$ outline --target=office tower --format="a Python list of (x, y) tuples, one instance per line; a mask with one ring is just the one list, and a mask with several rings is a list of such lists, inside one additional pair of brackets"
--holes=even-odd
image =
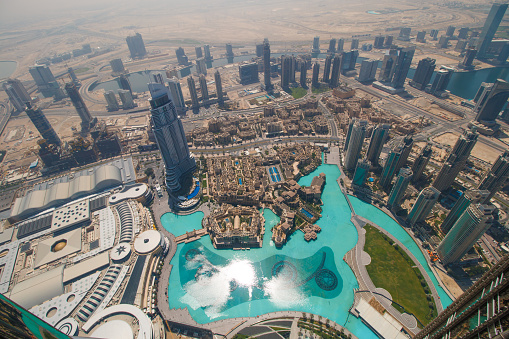
[(499, 4), (495, 3), (492, 6), (478, 40), (477, 48), (478, 52), (477, 54), (477, 58), (482, 59), (490, 57), (487, 53), (487, 51), (508, 7), (508, 4)]
[(198, 74), (207, 75), (207, 69), (206, 62), (204, 58), (200, 58), (195, 60), (196, 66), (196, 70)]
[(283, 55), (281, 57), (281, 87), (286, 90), (289, 86), (290, 81), (291, 63), (291, 57)]
[(351, 50), (354, 50), (359, 48), (359, 39), (352, 39), (351, 46)]
[(65, 89), (70, 99), (82, 121), (81, 126), (82, 124), (82, 130), (86, 130), (89, 128), (92, 121), (92, 117), (90, 113), (79, 92), (74, 83), (65, 83)]
[(448, 48), (449, 44), (449, 40), (450, 38), (444, 35), (442, 35), (439, 40), (439, 41), (437, 45), (438, 48), (442, 48), (443, 49)]
[(507, 336), (507, 317), (508, 311), (507, 306), (508, 300), (507, 291), (509, 283), (509, 257), (507, 254), (484, 274), (469, 288), (442, 312), (432, 320), (413, 339), (438, 338), (492, 338), (501, 339)]
[(181, 47), (175, 50), (175, 51), (177, 59), (179, 65), (183, 65), (186, 66), (189, 64), (189, 60), (183, 48)]
[(126, 40), (130, 53), (132, 59), (141, 58), (142, 58), (147, 54), (145, 46), (142, 37), (140, 33), (137, 33), (133, 36), (127, 36)]
[(401, 155), (398, 162), (396, 166), (395, 173), (401, 168), (405, 166), (412, 149), (413, 145), (413, 139), (410, 135), (406, 135), (400, 144), (401, 148)]
[(320, 45), (319, 38), (317, 35), (315, 38), (314, 36), (313, 42), (312, 53), (320, 53)]
[(392, 87), (399, 88), (403, 87), (405, 81), (415, 52), (415, 46), (412, 47), (399, 49), (399, 53), (395, 70), (393, 75), (392, 82)]
[(359, 186), (363, 186), (367, 179), (371, 165), (371, 164), (368, 160), (364, 159), (358, 161), (355, 170), (353, 177), (352, 183), (355, 185)]
[(471, 204), (479, 204), (484, 202), (489, 194), (489, 191), (485, 190), (468, 190), (461, 195), (452, 208), (442, 223), (441, 228), (445, 235), (449, 231), (459, 218)]
[(107, 107), (108, 111), (115, 111), (119, 110), (119, 106), (115, 94), (112, 90), (111, 90), (104, 92), (104, 97), (107, 103)]
[(389, 195), (387, 204), (390, 209), (399, 208), (400, 205), (412, 177), (412, 173), (411, 169), (405, 167), (400, 169), (392, 189)]
[(380, 49), (384, 48), (384, 44), (385, 36), (376, 36), (374, 42), (373, 47), (379, 49)]
[(192, 107), (195, 108), (199, 107), (199, 102), (196, 87), (195, 82), (192, 76), (191, 76), (189, 77), (188, 77), (187, 81), (191, 99)]
[(222, 84), (221, 77), (218, 69), (216, 71), (214, 74), (215, 83), (216, 89), (216, 93), (218, 101), (218, 102), (222, 103), (224, 100)]
[(263, 57), (263, 51), (264, 45), (262, 44), (256, 44), (256, 56), (259, 57)]
[(182, 113), (185, 109), (185, 103), (180, 83), (177, 78), (172, 78), (167, 81), (171, 96), (173, 102), (176, 108), (178, 113)]
[(497, 79), (491, 88), (484, 91), (483, 96), (477, 103), (476, 107), (478, 107), (478, 112), (475, 120), (479, 122), (483, 122), (487, 124), (492, 124), (498, 116), (509, 97), (509, 83), (501, 79)]
[(245, 85), (246, 84), (254, 83), (259, 82), (258, 68), (258, 64), (256, 62), (252, 62), (250, 63), (246, 63), (239, 66), (239, 76), (241, 84)]
[(339, 52), (343, 52), (344, 48), (344, 39), (341, 38), (337, 40), (337, 45), (336, 52), (341, 53)]
[(449, 37), (453, 37), (456, 27), (452, 26), (448, 26), (447, 30), (446, 31), (446, 36)]
[(296, 82), (295, 77), (297, 62), (296, 58), (292, 55), (290, 58), (289, 71), (289, 81), (290, 83), (294, 83)]
[(312, 86), (316, 88), (319, 87), (319, 76), (320, 66), (317, 61), (313, 66), (312, 84)]
[(129, 109), (131, 109), (135, 107), (134, 101), (132, 95), (130, 91), (121, 89), (122, 90), (118, 90), (118, 94), (120, 99), (122, 103), (122, 107), (124, 110)]
[(2, 85), (4, 90), (7, 94), (11, 103), (17, 111), (24, 111), (27, 102), (31, 102), (31, 98), (24, 86), (18, 79), (8, 79)]
[(391, 125), (389, 124), (379, 124), (372, 133), (371, 138), (366, 156), (366, 159), (371, 162), (374, 166), (378, 166), (379, 157), (384, 145), (386, 141), (389, 136), (389, 132)]
[(152, 77), (154, 82), (159, 83), (163, 85), (165, 84), (165, 80), (163, 74), (160, 72), (156, 72), (152, 74)]
[(476, 143), (478, 136), (478, 132), (466, 130), (459, 138), (451, 152), (444, 163), (433, 183), (432, 186), (442, 192), (448, 189), (452, 184), (459, 173), (464, 167), (472, 150)]
[(71, 77), (72, 81), (78, 88), (81, 87), (81, 83), (77, 77), (72, 67), (69, 67), (68, 70), (68, 75)]
[(325, 62), (323, 76), (322, 81), (326, 83), (329, 83), (330, 79), (330, 74), (333, 57), (333, 55), (329, 54), (326, 57)]
[(496, 60), (498, 63), (499, 64), (505, 64), (509, 55), (509, 43), (505, 43), (496, 59)]
[(407, 41), (411, 40), (410, 39), (411, 29), (410, 27), (402, 27), (400, 30), (399, 37), (398, 35), (398, 40)]
[(376, 73), (378, 66), (378, 60), (370, 59), (366, 59), (362, 61), (360, 69), (358, 78), (356, 79), (360, 82), (364, 82), (373, 81), (376, 79)]
[(329, 43), (329, 47), (327, 51), (327, 53), (335, 53), (336, 51), (336, 39), (331, 39)]
[(487, 203), (507, 182), (507, 178), (509, 177), (509, 151), (505, 151), (504, 153), (499, 156), (489, 171), (482, 180), (479, 185), (477, 189), (489, 191), (489, 194), (483, 202), (483, 203)]
[(349, 171), (353, 171), (356, 167), (358, 159), (359, 159), (363, 144), (366, 131), (367, 122), (363, 120), (357, 120), (354, 124), (351, 133), (349, 141), (348, 149), (345, 156), (345, 168)]
[(435, 78), (430, 88), (429, 93), (433, 94), (434, 95), (439, 96), (445, 92), (454, 72), (455, 71), (451, 68), (445, 66), (441, 66), (440, 70), (436, 73)]
[(350, 139), (354, 124), (355, 124), (356, 120), (356, 118), (352, 118), (349, 123), (345, 140), (344, 147), (344, 149), (345, 153), (348, 149), (348, 147)]
[(211, 60), (212, 62), (213, 58), (210, 51), (210, 47), (207, 43), (206, 46), (205, 44), (203, 48), (204, 50), (204, 54), (205, 60), (210, 62)]
[(266, 91), (271, 91), (273, 87), (272, 88), (271, 79), (271, 75), (270, 54), (270, 45), (268, 41), (269, 40), (265, 40), (263, 44), (263, 53), (264, 75), (264, 86)]
[(39, 132), (42, 138), (47, 141), (47, 143), (59, 146), (61, 142), (58, 136), (43, 113), (41, 109), (37, 108), (36, 106), (32, 106), (30, 102), (26, 102), (26, 108), (25, 112)]
[(469, 28), (467, 27), (463, 27), (458, 30), (458, 39), (467, 39), (468, 37)]
[(307, 80), (307, 63), (306, 61), (302, 61), (301, 63), (300, 70), (300, 83), (301, 87), (306, 88), (307, 86), (306, 82)]
[(474, 67), (472, 64), (477, 54), (477, 50), (474, 48), (468, 48), (465, 53), (465, 54), (464, 58), (462, 62), (458, 64), (458, 67), (464, 69), (473, 69)]
[(439, 31), (440, 30), (433, 29), (430, 31), (430, 35), (432, 38), (432, 40), (437, 40), (438, 35)]
[(123, 74), (118, 78), (119, 86), (121, 89), (129, 91), (131, 94), (132, 96), (132, 90), (130, 82), (127, 76)]
[(202, 48), (198, 46), (196, 47), (195, 48), (195, 54), (197, 59), (198, 59), (203, 57)]
[(408, 215), (407, 222), (412, 226), (419, 222), (423, 221), (427, 218), (435, 204), (441, 192), (434, 187), (427, 187), (422, 190), (419, 195), (416, 201)]
[(231, 43), (227, 43), (229, 44), (226, 44), (226, 56), (228, 57), (232, 57), (234, 56), (232, 44)]
[[(468, 44), (467, 40), (458, 40), (457, 42), (454, 50), (457, 52), (462, 53), (464, 52)], [(460, 63), (461, 65), (461, 62)]]
[(335, 88), (339, 86), (339, 80), (340, 76), (341, 64), (342, 57), (338, 55), (336, 55), (333, 60), (333, 64), (331, 74), (331, 78), (329, 83), (329, 87), (331, 88)]
[(441, 242), (437, 249), (437, 253), (441, 260), (443, 265), (447, 265), (455, 262), (461, 259), (472, 247), (494, 222), (494, 214), (496, 211), (496, 207), (490, 204), (471, 204), (461, 215)]
[(382, 63), (381, 70), (379, 74), (378, 80), (384, 82), (390, 82), (394, 74), (395, 69), (396, 69), (398, 54), (398, 49), (396, 48), (391, 48), (385, 52), (384, 58)]
[(421, 60), (419, 62), (413, 78), (410, 84), (415, 87), (423, 91), (429, 83), (435, 69), (436, 65), (436, 60), (428, 57)]
[(420, 31), (417, 33), (416, 40), (416, 41), (421, 43), (425, 43), (426, 41), (425, 36), (426, 38), (426, 31)]
[(349, 52), (342, 52), (341, 55), (341, 71), (340, 69), (341, 74), (345, 75), (348, 73), (347, 72), (355, 70), (355, 69), (357, 58), (359, 54), (358, 50), (353, 50)]
[(122, 60), (119, 58), (118, 58), (110, 61), (110, 65), (113, 73), (123, 73), (125, 70)]
[(205, 101), (209, 99), (209, 97), (207, 83), (205, 76), (203, 74), (199, 76), (199, 80), (200, 88), (202, 96), (202, 101)]
[(388, 188), (391, 183), (394, 176), (397, 172), (396, 168), (397, 168), (399, 162), (402, 154), (402, 146), (398, 145), (391, 150), (388, 155), (383, 167), (382, 172), (380, 176), (379, 183), (383, 188)]
[(390, 48), (392, 45), (394, 37), (391, 35), (387, 35), (385, 38), (385, 46)]
[(492, 83), (482, 82), (472, 101), (476, 103), (476, 108), (474, 108), (474, 112), (478, 112), (480, 108), (485, 102), (494, 84), (495, 83)]
[(412, 178), (412, 182), (418, 182), (421, 178), (424, 171), (431, 158), (433, 151), (432, 153), (432, 148), (430, 144), (428, 143), (421, 151), (417, 158), (415, 160), (412, 166), (412, 170), (413, 174)]
[(166, 186), (170, 192), (175, 192), (181, 189), (181, 181), (185, 174), (192, 173), (196, 168), (195, 158), (190, 154), (181, 120), (178, 116), (169, 91), (164, 85), (153, 83), (148, 85), (151, 96), (150, 100), (152, 129), (154, 133), (165, 167)]
[(39, 91), (45, 98), (54, 96), (58, 100), (64, 97), (64, 94), (48, 66), (44, 65), (36, 65), (29, 68), (29, 71), (35, 82), (37, 86)]

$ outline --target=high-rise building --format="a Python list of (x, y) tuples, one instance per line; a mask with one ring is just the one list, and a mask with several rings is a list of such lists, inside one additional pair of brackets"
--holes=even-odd
[(471, 204), (479, 204), (484, 202), (489, 194), (489, 191), (485, 190), (468, 190), (461, 195), (456, 202), (442, 223), (441, 228), (445, 235), (449, 231), (459, 218)]
[(21, 82), (17, 79), (12, 79), (8, 78), (6, 82), (3, 83), (3, 89), (7, 94), (11, 103), (17, 111), (24, 111), (27, 102), (31, 102), (31, 98), (27, 91)]
[(478, 189), (481, 190), (486, 190), (490, 192), (483, 202), (483, 203), (487, 203), (508, 181), (509, 175), (509, 151), (505, 151), (504, 153), (499, 156), (491, 168), (486, 174), (479, 184)]
[[(468, 41), (466, 40), (458, 40), (457, 42), (454, 50), (457, 52), (461, 53), (465, 52), (465, 48), (466, 49), (468, 45)], [(462, 62), (458, 63), (461, 64), (461, 63)]]
[(477, 54), (477, 50), (475, 48), (471, 47), (471, 48), (466, 49), (465, 54), (463, 61), (458, 64), (458, 67), (464, 69), (474, 69), (473, 62)]
[(167, 81), (171, 96), (178, 113), (183, 113), (185, 110), (185, 103), (180, 83), (177, 78), (172, 78)]
[(341, 67), (341, 63), (342, 58), (340, 55), (336, 55), (333, 60), (333, 64), (332, 68), (330, 81), (329, 83), (329, 87), (334, 88), (338, 87), (339, 86), (339, 82)]
[(505, 64), (509, 56), (509, 43), (505, 43), (496, 59), (497, 63), (500, 64)]
[(386, 51), (382, 64), (381, 69), (378, 80), (384, 82), (389, 82), (391, 81), (395, 71), (397, 63), (398, 53), (398, 49), (396, 48), (390, 48), (390, 49)]
[(393, 41), (394, 37), (391, 35), (387, 35), (385, 38), (385, 46), (389, 48), (392, 46)]
[(417, 33), (416, 40), (417, 42), (424, 43), (426, 42), (426, 31), (420, 31)]
[(118, 90), (118, 94), (120, 99), (122, 103), (122, 107), (124, 110), (129, 109), (131, 109), (135, 107), (135, 104), (132, 95), (130, 91), (121, 89), (122, 90)]
[(230, 58), (234, 57), (233, 48), (231, 43), (227, 43), (225, 47), (226, 47), (226, 56)]
[(189, 60), (183, 48), (181, 47), (175, 50), (175, 51), (177, 59), (179, 65), (183, 65), (185, 66), (189, 65)]
[(443, 192), (449, 188), (452, 184), (459, 173), (464, 167), (472, 150), (476, 143), (478, 136), (478, 132), (466, 130), (459, 138), (440, 170), (432, 185), (439, 191)]
[(162, 73), (160, 72), (156, 72), (152, 74), (151, 74), (154, 82), (159, 83), (163, 85), (165, 84), (165, 79)]
[(270, 91), (272, 90), (271, 77), (270, 50), (270, 45), (268, 39), (264, 41), (263, 46), (263, 53), (264, 75), (264, 84), (265, 90), (269, 92)]
[(313, 40), (312, 53), (320, 53), (320, 43), (319, 38), (317, 35)]
[(316, 88), (319, 86), (319, 76), (320, 66), (317, 61), (313, 66), (312, 82), (312, 86)]
[(376, 36), (374, 42), (373, 47), (379, 49), (385, 48), (383, 47), (385, 46), (384, 44), (385, 36)]
[(329, 83), (330, 79), (330, 73), (332, 64), (333, 56), (332, 54), (328, 54), (326, 57), (324, 67), (324, 69), (322, 81), (326, 83)]
[(467, 39), (468, 37), (469, 28), (467, 27), (463, 27), (458, 30), (458, 39)]
[(93, 119), (88, 109), (79, 92), (74, 83), (65, 83), (65, 89), (70, 99), (82, 121), (81, 125), (83, 130), (88, 130)]
[(71, 78), (73, 82), (78, 88), (81, 87), (81, 83), (77, 77), (75, 73), (73, 68), (71, 67), (69, 67), (68, 70), (68, 74)]
[(395, 172), (396, 174), (399, 170), (399, 169), (405, 166), (406, 166), (407, 161), (412, 149), (414, 141), (413, 140), (412, 136), (408, 135), (403, 138), (403, 139), (400, 144), (401, 148), (401, 155), (396, 166)]
[(388, 202), (387, 204), (390, 209), (400, 208), (399, 207), (407, 189), (411, 179), (413, 173), (410, 168), (405, 167), (400, 169), (397, 177), (388, 198)]
[(344, 51), (344, 39), (341, 38), (337, 40), (337, 45), (336, 52), (340, 53)]
[(342, 52), (341, 55), (341, 74), (345, 75), (348, 73), (347, 72), (355, 70), (355, 69), (357, 58), (359, 54), (358, 50), (353, 50), (349, 52)]
[(169, 91), (163, 84), (152, 83), (148, 85), (151, 96), (150, 102), (151, 110), (151, 119), (152, 127), (165, 167), (166, 186), (170, 192), (178, 192), (181, 188), (181, 181), (185, 175), (191, 173), (196, 169), (196, 165), (194, 157), (190, 154), (181, 120), (178, 116)]
[(194, 79), (191, 75), (190, 77), (188, 77), (187, 81), (191, 99), (192, 107), (195, 108), (199, 107), (199, 102), (196, 87)]
[(199, 76), (199, 81), (202, 98), (202, 102), (203, 101), (209, 100), (209, 97), (207, 83), (206, 78), (203, 74)]
[(382, 169), (382, 172), (380, 176), (379, 183), (383, 188), (388, 188), (391, 183), (394, 176), (397, 172), (397, 167), (401, 157), (403, 149), (401, 145), (398, 145), (392, 149), (389, 153)]
[(121, 73), (125, 72), (125, 68), (121, 59), (119, 58), (118, 58), (110, 61), (110, 65), (113, 73)]
[(366, 131), (367, 122), (364, 120), (357, 120), (354, 124), (351, 133), (350, 137), (347, 151), (345, 157), (345, 168), (349, 171), (354, 171), (361, 153), (362, 148)]
[(240, 82), (243, 84), (247, 84), (259, 82), (258, 65), (256, 62), (251, 62), (249, 63), (245, 63), (240, 65), (239, 68), (239, 74)]
[(26, 102), (26, 108), (25, 112), (41, 135), (43, 139), (47, 141), (47, 143), (59, 146), (61, 143), (61, 141), (44, 114), (41, 109), (37, 108), (36, 106), (32, 107), (31, 102)]
[(357, 119), (356, 118), (352, 118), (349, 123), (345, 140), (344, 147), (344, 149), (345, 153), (348, 149), (348, 147), (351, 135), (353, 128), (354, 125)]
[(306, 88), (307, 86), (307, 72), (308, 66), (307, 68), (307, 63), (305, 60), (301, 62), (300, 67), (300, 83), (301, 87)]
[(431, 144), (428, 143), (421, 151), (417, 158), (415, 160), (412, 166), (412, 170), (413, 174), (412, 178), (412, 182), (417, 182), (420, 180), (423, 173), (433, 153), (432, 150)]
[(353, 177), (352, 184), (359, 186), (363, 186), (365, 183), (369, 174), (369, 169), (370, 171), (371, 164), (368, 160), (364, 159), (360, 159), (357, 163)]
[(115, 93), (111, 90), (104, 92), (104, 97), (107, 103), (107, 107), (108, 111), (115, 111), (119, 110), (119, 107), (117, 99)]
[(436, 96), (443, 96), (446, 91), (446, 90), (454, 72), (455, 71), (451, 68), (445, 66), (441, 66), (440, 70), (436, 73), (435, 78), (429, 89), (429, 93), (430, 93)]
[(481, 99), (477, 101), (476, 108), (478, 113), (475, 120), (479, 122), (483, 122), (487, 124), (490, 124), (495, 121), (509, 97), (509, 83), (501, 79), (497, 79), (491, 88), (485, 90), (485, 93), (483, 93)]
[(206, 61), (209, 62), (213, 60), (213, 56), (211, 54), (210, 50), (210, 46), (207, 44), (203, 46), (204, 52), (204, 56)]
[(199, 75), (207, 75), (207, 67), (206, 63), (205, 58), (202, 57), (195, 60), (196, 66), (196, 70)]
[(501, 22), (508, 7), (508, 4), (500, 4), (496, 3), (492, 5), (492, 6), (478, 40), (477, 48), (478, 52), (477, 54), (477, 58), (482, 59), (487, 58), (492, 56), (487, 54), (488, 49)]
[(427, 218), (439, 197), (440, 193), (436, 188), (432, 187), (427, 187), (422, 190), (419, 195), (416, 201), (408, 215), (407, 222), (412, 226), (416, 225), (415, 224), (423, 221)]
[(256, 50), (256, 56), (259, 57), (263, 57), (263, 49), (264, 45), (262, 44), (256, 44), (255, 48)]
[(196, 46), (195, 49), (195, 54), (197, 59), (202, 58), (203, 56), (202, 48), (200, 46)]
[(29, 71), (35, 82), (37, 86), (39, 91), (45, 98), (54, 96), (58, 100), (65, 96), (63, 92), (52, 73), (49, 67), (45, 65), (36, 65), (29, 68)]
[(449, 37), (453, 37), (454, 33), (456, 29), (456, 27), (452, 26), (448, 26), (447, 30), (446, 31), (446, 36)]
[(437, 42), (437, 47), (443, 49), (445, 49), (449, 47), (449, 42), (450, 38), (444, 35), (443, 34), (440, 38), (438, 44)]
[(432, 38), (432, 40), (437, 40), (438, 35), (439, 31), (440, 30), (433, 29), (430, 31), (430, 35)]
[(292, 62), (293, 56), (288, 56), (282, 55), (281, 58), (281, 87), (285, 89), (289, 87), (292, 70)]
[(119, 87), (121, 88), (121, 89), (129, 91), (131, 94), (132, 97), (132, 93), (133, 94), (131, 85), (129, 80), (127, 76), (123, 74), (118, 78)]
[(373, 166), (377, 166), (379, 160), (380, 154), (386, 141), (389, 136), (389, 132), (391, 125), (389, 124), (380, 124), (373, 130), (367, 153), (366, 154), (366, 159), (371, 162)]
[(399, 52), (396, 66), (391, 83), (393, 88), (399, 88), (403, 87), (405, 81), (415, 52), (415, 46), (411, 47), (399, 49)]
[(411, 29), (410, 27), (402, 27), (400, 30), (398, 38), (398, 40), (407, 41), (411, 40), (410, 39)]
[(376, 78), (376, 74), (378, 66), (378, 60), (370, 59), (366, 59), (362, 61), (360, 69), (358, 79), (356, 79), (360, 82), (365, 82), (374, 81)]
[(142, 58), (147, 54), (143, 39), (140, 33), (137, 33), (133, 36), (127, 36), (126, 40), (130, 53), (132, 59), (141, 58)]
[(441, 260), (443, 265), (447, 265), (455, 262), (461, 259), (472, 247), (494, 222), (494, 214), (496, 211), (496, 207), (490, 204), (471, 204), (461, 215), (441, 242), (437, 249), (437, 253)]
[(436, 65), (436, 60), (428, 57), (419, 61), (418, 65), (413, 78), (409, 84), (423, 91), (429, 83), (435, 69)]
[(327, 49), (327, 53), (335, 53), (336, 51), (336, 39), (330, 39), (328, 51)]
[(352, 39), (351, 46), (351, 48), (349, 49), (354, 50), (359, 48), (359, 39)]
[(216, 93), (218, 101), (218, 102), (222, 103), (224, 100), (222, 84), (221, 77), (218, 69), (216, 71), (214, 74), (215, 83), (216, 89)]

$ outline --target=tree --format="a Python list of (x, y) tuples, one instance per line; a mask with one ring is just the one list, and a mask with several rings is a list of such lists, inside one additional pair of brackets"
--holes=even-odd
[(144, 172), (148, 178), (149, 177), (154, 178), (155, 176), (155, 174), (153, 168), (149, 167), (147, 168), (146, 168)]

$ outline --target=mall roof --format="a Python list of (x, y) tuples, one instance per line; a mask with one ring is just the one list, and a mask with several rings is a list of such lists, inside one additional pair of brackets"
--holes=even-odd
[(63, 282), (67, 283), (96, 270), (100, 269), (108, 265), (109, 265), (109, 255), (107, 251), (89, 259), (80, 262), (72, 266), (66, 266), (63, 275)]
[[(82, 243), (81, 240), (81, 229), (76, 229), (65, 233), (58, 236), (47, 239), (38, 243), (37, 248), (35, 259), (34, 267), (38, 267), (62, 258), (73, 253), (80, 251)], [(60, 250), (54, 251), (53, 246), (58, 243), (64, 243), (65, 241), (65, 246)]]

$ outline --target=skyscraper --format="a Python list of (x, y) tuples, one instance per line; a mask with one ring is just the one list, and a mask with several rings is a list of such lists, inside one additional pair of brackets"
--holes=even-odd
[(378, 66), (378, 60), (370, 59), (366, 59), (362, 61), (359, 73), (358, 79), (356, 79), (360, 82), (364, 82), (373, 81), (376, 79), (376, 74)]
[(478, 112), (475, 120), (479, 122), (483, 122), (486, 124), (492, 124), (502, 110), (509, 97), (509, 83), (501, 79), (497, 79), (493, 86), (485, 91), (482, 96), (478, 101), (476, 107), (478, 107)]
[(136, 33), (134, 36), (127, 36), (126, 40), (130, 53), (132, 59), (141, 58), (142, 58), (147, 54), (143, 39), (140, 33)]
[(213, 58), (210, 51), (210, 47), (207, 43), (206, 46), (205, 44), (203, 48), (204, 50), (204, 54), (205, 60), (209, 62), (213, 60)]
[(394, 176), (397, 172), (397, 167), (401, 157), (403, 149), (401, 145), (398, 145), (392, 149), (389, 153), (384, 165), (382, 171), (379, 181), (379, 183), (383, 188), (387, 188), (391, 183)]
[(441, 260), (444, 266), (457, 261), (462, 258), (494, 222), (494, 214), (497, 208), (490, 204), (473, 204), (468, 207), (454, 224), (450, 230), (438, 246), (437, 253)]
[(129, 80), (127, 76), (123, 74), (118, 78), (119, 86), (121, 89), (129, 91), (131, 94), (131, 95), (133, 94), (131, 85)]
[(218, 102), (222, 103), (224, 100), (222, 84), (221, 77), (218, 69), (216, 71), (214, 74), (215, 83), (216, 87), (216, 93), (218, 101)]
[(131, 92), (127, 90), (118, 90), (118, 94), (120, 99), (122, 103), (122, 106), (124, 110), (129, 109), (131, 109), (135, 107), (135, 105)]
[(54, 96), (58, 100), (64, 97), (64, 94), (52, 73), (49, 67), (45, 65), (36, 65), (29, 68), (29, 71), (35, 82), (37, 86), (39, 91), (45, 98)]
[(352, 39), (351, 46), (351, 48), (349, 49), (354, 50), (359, 48), (359, 39)]
[(357, 163), (353, 177), (352, 182), (355, 185), (359, 186), (363, 186), (369, 174), (369, 172), (371, 165), (369, 161), (365, 159), (360, 159)]
[(396, 68), (398, 55), (398, 49), (394, 48), (390, 48), (390, 49), (386, 51), (381, 68), (381, 71), (380, 71), (378, 80), (382, 82), (391, 82)]
[(349, 141), (348, 149), (346, 153), (345, 160), (345, 168), (349, 171), (354, 171), (356, 167), (358, 159), (359, 159), (363, 144), (366, 130), (367, 122), (363, 120), (359, 120), (354, 123), (351, 133)]
[(205, 76), (203, 74), (199, 76), (199, 80), (200, 88), (202, 96), (202, 101), (205, 101), (209, 99), (209, 97), (207, 83)]
[(175, 192), (181, 189), (181, 181), (184, 175), (193, 172), (196, 168), (195, 158), (190, 154), (181, 120), (179, 119), (173, 103), (171, 97), (169, 90), (164, 85), (153, 83), (148, 85), (152, 97), (149, 101), (151, 106), (151, 116), (152, 128), (165, 165), (166, 179), (166, 185), (169, 192)]
[(266, 91), (271, 91), (273, 87), (272, 88), (271, 79), (271, 75), (270, 54), (270, 45), (268, 40), (265, 40), (263, 44), (263, 52), (264, 74), (264, 86)]
[(391, 35), (387, 35), (385, 39), (385, 46), (389, 48), (392, 46), (393, 40), (394, 37)]
[(407, 222), (412, 226), (419, 222), (423, 221), (427, 218), (435, 204), (440, 194), (440, 191), (433, 187), (427, 187), (422, 190), (419, 195), (416, 201), (408, 215)]
[(395, 172), (396, 174), (399, 170), (399, 169), (405, 166), (412, 149), (413, 145), (413, 140), (412, 136), (408, 135), (403, 138), (403, 139), (400, 144), (401, 148), (401, 155), (396, 166)]
[(417, 33), (416, 40), (416, 41), (421, 43), (425, 43), (426, 41), (425, 36), (426, 38), (426, 31), (420, 31)]
[(430, 160), (433, 153), (432, 151), (431, 144), (428, 143), (421, 151), (419, 155), (415, 160), (412, 166), (412, 170), (413, 174), (412, 178), (412, 182), (417, 182), (420, 180), (425, 169)]
[(71, 67), (69, 67), (68, 70), (68, 74), (71, 78), (73, 82), (78, 88), (81, 87), (81, 83), (77, 77), (75, 73), (73, 68)]
[(411, 29), (410, 27), (402, 27), (400, 30), (398, 38), (398, 40), (407, 41), (411, 40), (410, 39)]
[(195, 108), (199, 107), (199, 102), (196, 87), (195, 82), (192, 76), (189, 76), (187, 80), (189, 90), (192, 104), (192, 107)]
[(421, 60), (419, 62), (412, 81), (409, 84), (423, 91), (429, 83), (435, 69), (436, 65), (436, 60), (428, 57)]
[(332, 64), (333, 56), (332, 54), (328, 54), (326, 57), (325, 62), (323, 76), (322, 81), (326, 83), (329, 83), (330, 79), (330, 73)]
[(173, 101), (177, 111), (177, 113), (182, 114), (185, 110), (185, 103), (180, 83), (177, 78), (172, 78), (167, 81), (171, 96), (172, 100)]
[(119, 58), (118, 58), (110, 61), (110, 65), (113, 73), (123, 73), (125, 70), (122, 60)]
[(441, 228), (445, 235), (449, 231), (459, 218), (471, 204), (476, 204), (483, 203), (486, 199), (489, 194), (489, 192), (485, 190), (468, 190), (461, 195), (456, 202), (442, 223)]
[(43, 139), (47, 140), (47, 143), (59, 146), (62, 143), (58, 136), (41, 110), (35, 106), (33, 108), (30, 102), (27, 102), (25, 111), (28, 116), (34, 125), (41, 135)]
[(300, 65), (300, 83), (301, 87), (306, 88), (307, 88), (307, 83), (306, 85), (307, 77), (307, 62), (304, 60), (303, 60)]
[(327, 53), (335, 53), (336, 51), (336, 39), (330, 39), (328, 51), (327, 49)]
[(290, 80), (290, 76), (292, 63), (292, 59), (293, 57), (282, 55), (281, 58), (281, 86), (284, 90), (285, 89), (289, 87)]
[(389, 132), (391, 125), (389, 124), (379, 124), (372, 133), (370, 143), (366, 155), (366, 159), (371, 162), (374, 166), (378, 166), (379, 157), (384, 145), (386, 141), (389, 136)]
[(341, 63), (342, 58), (339, 54), (334, 57), (333, 64), (331, 74), (331, 78), (329, 83), (329, 87), (334, 88), (338, 87), (339, 86), (339, 82), (341, 67)]
[(202, 48), (200, 46), (196, 46), (195, 49), (195, 54), (197, 59), (202, 58), (203, 56)]
[(405, 167), (400, 169), (398, 175), (391, 191), (389, 195), (387, 204), (390, 209), (398, 208), (409, 184), (412, 176), (412, 172), (409, 168)]
[(263, 43), (261, 44), (256, 44), (255, 48), (257, 57), (263, 57), (263, 47), (264, 47)]
[(396, 67), (392, 81), (392, 86), (395, 88), (399, 88), (403, 87), (405, 81), (415, 52), (415, 46), (411, 47), (399, 49), (399, 55), (398, 55)]
[(226, 47), (226, 56), (231, 58), (232, 57), (234, 56), (232, 44), (231, 43), (227, 43), (225, 47)]
[(344, 48), (344, 39), (341, 38), (337, 40), (337, 45), (336, 52), (340, 53), (343, 52)]
[(458, 64), (458, 67), (464, 69), (474, 69), (473, 62), (477, 54), (477, 50), (473, 47), (469, 47), (471, 48), (466, 49), (465, 54), (463, 61)]
[(452, 184), (459, 173), (464, 167), (472, 150), (476, 143), (478, 136), (478, 132), (466, 130), (459, 138), (443, 165), (433, 183), (432, 186), (442, 192), (448, 189)]
[(92, 117), (90, 113), (79, 92), (74, 83), (65, 83), (65, 89), (82, 121), (81, 125), (83, 130), (88, 130), (92, 121)]
[(469, 28), (467, 27), (463, 27), (458, 30), (458, 39), (467, 39), (468, 37)]
[(357, 58), (359, 54), (358, 50), (353, 50), (349, 52), (342, 52), (341, 55), (341, 67), (340, 65), (341, 70), (341, 74), (346, 75), (348, 71), (352, 71), (355, 70), (355, 69)]
[(203, 57), (195, 60), (196, 66), (196, 70), (198, 74), (207, 75), (207, 67), (205, 59)]
[(317, 61), (313, 66), (312, 82), (312, 86), (316, 88), (319, 86), (319, 76), (320, 66)]
[(21, 82), (17, 79), (9, 79), (3, 84), (3, 89), (7, 94), (11, 103), (17, 111), (24, 111), (27, 102), (31, 102), (31, 98), (27, 91)]
[(165, 84), (165, 80), (163, 74), (160, 72), (156, 72), (152, 74), (151, 73), (154, 82), (159, 83), (163, 85)]
[(485, 190), (489, 191), (488, 196), (481, 202), (488, 203), (489, 201), (495, 194), (497, 192), (507, 183), (509, 175), (509, 151), (506, 150), (503, 154), (499, 155), (499, 156), (491, 168), (486, 174), (480, 183), (478, 187), (479, 190)]
[(379, 49), (380, 49), (384, 48), (384, 44), (385, 36), (376, 36), (374, 42), (373, 47)]
[(313, 42), (312, 53), (320, 53), (320, 45), (319, 38), (317, 35), (315, 38), (314, 36)]
[(104, 92), (104, 97), (107, 102), (107, 107), (108, 111), (115, 111), (119, 110), (119, 107), (117, 99), (114, 92), (111, 90)]
[(344, 147), (344, 149), (345, 153), (348, 149), (348, 147), (351, 135), (353, 128), (354, 125), (357, 119), (356, 118), (352, 118), (349, 123), (345, 140)]
[(189, 64), (189, 60), (183, 48), (181, 47), (175, 50), (175, 51), (177, 59), (179, 65), (183, 65), (186, 66)]
[(446, 36), (449, 37), (453, 37), (456, 27), (452, 26), (448, 26), (447, 30), (446, 31)]
[(493, 4), (486, 20), (478, 41), (477, 48), (478, 52), (477, 54), (477, 58), (482, 59), (490, 57), (487, 53), (490, 44), (501, 22), (508, 7), (508, 4), (498, 4)]
[(435, 78), (430, 88), (429, 89), (429, 93), (433, 94), (434, 95), (439, 96), (443, 95), (446, 90), (454, 71), (453, 69), (445, 66), (441, 66), (440, 70), (436, 73)]

